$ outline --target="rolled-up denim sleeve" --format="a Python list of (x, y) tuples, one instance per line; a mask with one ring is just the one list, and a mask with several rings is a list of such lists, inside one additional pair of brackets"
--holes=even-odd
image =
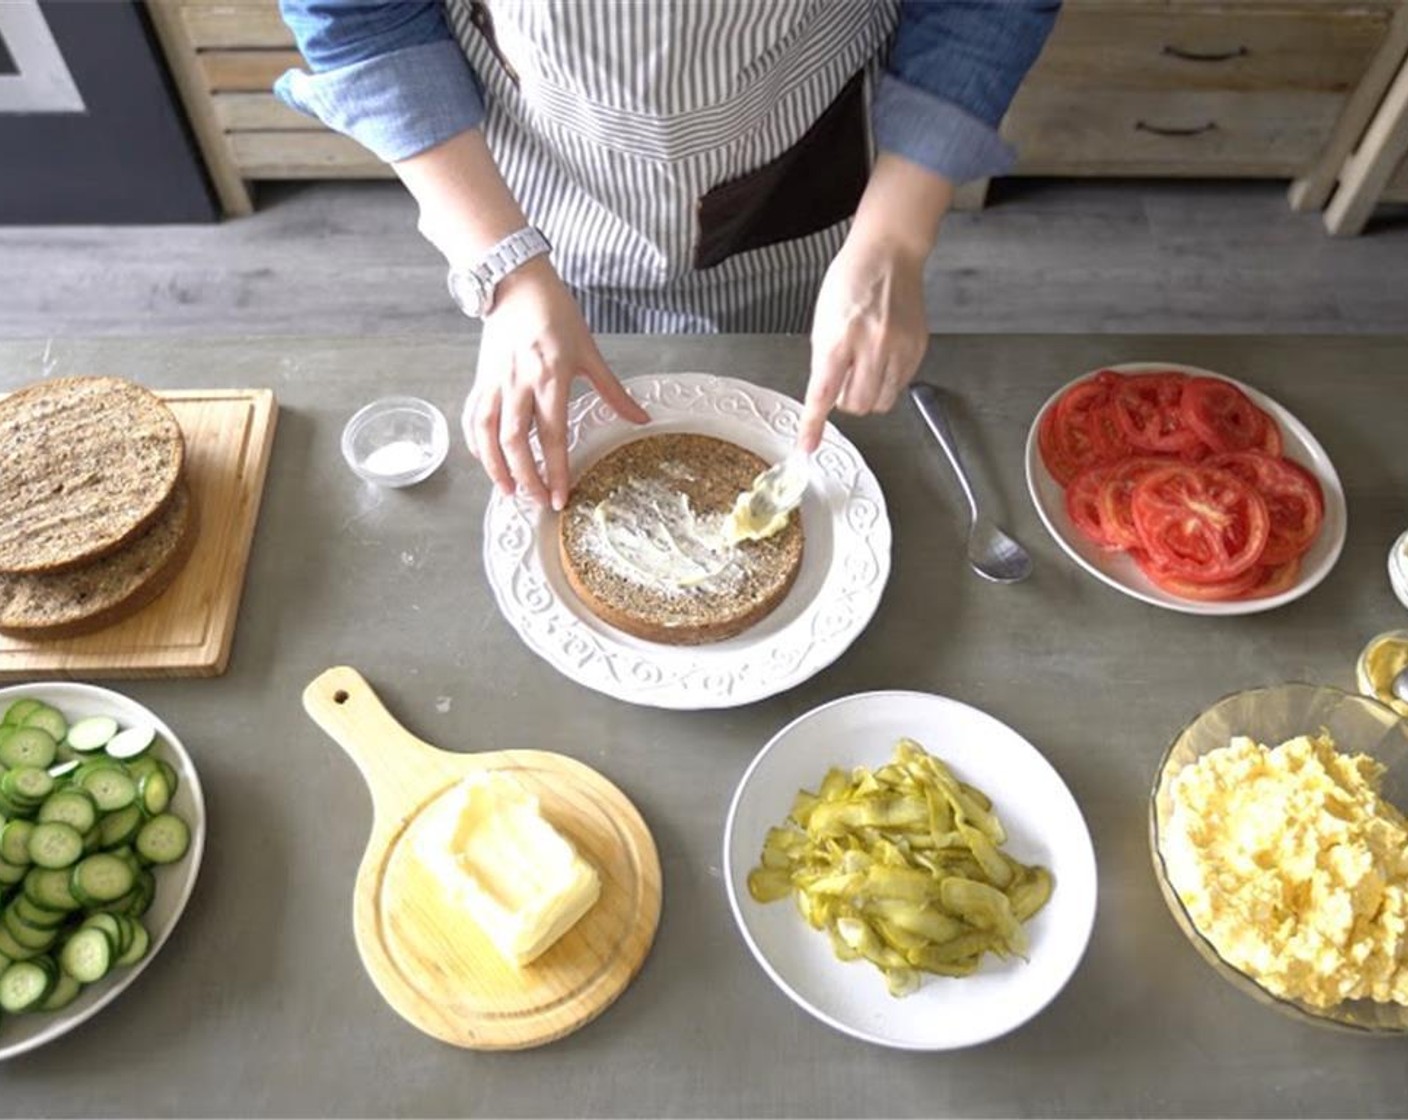
[(441, 2), (380, 2), (376, 0), (280, 0), (281, 11), (313, 73), (290, 69), (275, 82), (274, 93), (287, 104), (313, 116), (332, 129), (353, 138), (386, 162), (409, 158), (483, 122), (484, 104), (478, 81), (444, 20)]
[(1039, 54), (1059, 11), (1059, 0), (904, 0), (890, 58), (873, 99), (872, 120), (877, 148), (903, 156), (958, 183), (1008, 172), (1015, 161), (1015, 151), (998, 135), (998, 127), (1020, 83)]

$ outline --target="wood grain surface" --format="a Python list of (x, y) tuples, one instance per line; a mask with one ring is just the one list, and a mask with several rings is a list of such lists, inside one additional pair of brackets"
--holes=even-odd
[(35, 640), (0, 635), (0, 680), (54, 676), (66, 678), (210, 677), (224, 672), (231, 651), (237, 614), (273, 438), (277, 406), (270, 389), (210, 391), (171, 391), (158, 394), (172, 407), (185, 437), (187, 453), (185, 473), (199, 522), (197, 542), (182, 571), (158, 598), (129, 618), (101, 630), (68, 639)]
[[(355, 760), (372, 793), (374, 823), (353, 890), (354, 933), (363, 962), (380, 993), (399, 1014), (422, 1031), (453, 1045), (480, 1050), (521, 1049), (548, 1043), (585, 1025), (616, 999), (639, 971), (653, 942), (661, 905), (661, 872), (655, 844), (641, 816), (624, 794), (596, 771), (566, 756), (536, 750), (502, 750), (468, 754), (443, 751), (412, 736), (386, 711), (367, 682), (351, 667), (327, 669), (302, 694), (306, 712)], [(466, 774), (491, 769), (507, 772), (540, 798), (543, 816), (570, 840), (601, 875), (601, 897), (588, 913), (542, 956), (520, 970), (507, 962), (415, 854), (415, 838), (425, 813)]]

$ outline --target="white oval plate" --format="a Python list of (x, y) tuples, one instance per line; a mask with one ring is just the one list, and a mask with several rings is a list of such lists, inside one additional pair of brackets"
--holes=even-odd
[[(1097, 880), (1093, 845), (1081, 811), (1057, 772), (1033, 746), (998, 720), (961, 702), (924, 693), (892, 691), (852, 695), (814, 709), (790, 723), (765, 746), (740, 781), (728, 815), (724, 843), (725, 879), (730, 904), (744, 939), (767, 974), (802, 1008), (837, 1030), (874, 1044), (908, 1050), (947, 1050), (983, 1043), (1016, 1028), (1043, 1009), (1065, 985), (1085, 952), (1096, 912)], [(1030, 959), (1001, 961), (989, 954), (974, 975), (957, 980), (927, 976), (918, 992), (899, 999), (889, 996), (881, 972), (864, 962), (842, 962), (833, 955), (827, 936), (810, 928), (790, 900), (760, 905), (748, 893), (746, 877), (759, 860), (767, 830), (784, 823), (798, 789), (816, 789), (829, 767), (878, 766), (889, 760), (900, 737), (910, 737), (950, 765), (959, 778), (987, 793), (1010, 838), (1003, 849), (1022, 862), (1040, 864), (1052, 870), (1055, 887), (1049, 903), (1027, 923)]]
[[(854, 446), (828, 424), (800, 511), (806, 539), (800, 572), (784, 601), (762, 621), (734, 638), (702, 646), (673, 646), (643, 641), (616, 630), (587, 610), (567, 584), (558, 556), (557, 516), (521, 494), (508, 498), (496, 491), (486, 507), (483, 562), (502, 613), (530, 648), (571, 679), (594, 690), (640, 705), (682, 710), (730, 707), (754, 702), (797, 685), (835, 660), (861, 634), (877, 607), (890, 569), (891, 530), (880, 485)], [(641, 427), (623, 420), (593, 392), (573, 400), (568, 417), (569, 453), (574, 475), (615, 447), (647, 435), (684, 431), (727, 439), (775, 463), (793, 447), (802, 405), (780, 393), (736, 379), (698, 373), (639, 376), (623, 383), (653, 419)]]
[(1102, 582), (1138, 600), (1167, 609), (1196, 615), (1240, 615), (1270, 610), (1300, 598), (1321, 582), (1331, 571), (1343, 548), (1347, 530), (1347, 510), (1342, 484), (1324, 448), (1295, 416), (1263, 393), (1235, 379), (1208, 370), (1172, 362), (1136, 362), (1100, 367), (1125, 374), (1169, 370), (1231, 382), (1277, 421), (1283, 435), (1283, 454), (1309, 470), (1322, 486), (1326, 514), (1318, 537), (1303, 557), (1299, 580), (1280, 594), (1257, 599), (1206, 602), (1184, 599), (1162, 590), (1146, 577), (1127, 553), (1103, 551), (1076, 528), (1067, 515), (1063, 489), (1050, 474), (1040, 456), (1037, 433), (1045, 415), (1071, 386), (1097, 374), (1098, 369), (1082, 375), (1055, 392), (1041, 408), (1028, 434), (1025, 457), (1028, 488), (1041, 520), (1060, 546), (1076, 563)]
[(206, 825), (203, 793), (193, 762), (172, 730), (150, 710), (130, 698), (104, 688), (80, 683), (46, 682), (0, 688), (0, 714), (18, 697), (34, 697), (60, 710), (71, 724), (90, 715), (109, 715), (124, 727), (143, 722), (155, 727), (168, 746), (158, 755), (175, 768), (179, 783), (170, 808), (190, 824), (191, 847), (179, 863), (155, 870), (157, 889), (150, 908), (141, 919), (151, 938), (146, 957), (131, 966), (116, 968), (102, 980), (85, 986), (73, 1002), (60, 1011), (4, 1015), (0, 1022), (0, 1060), (11, 1058), (54, 1040), (93, 1016), (115, 999), (142, 973), (165, 943), (185, 907), (194, 886), (203, 853)]

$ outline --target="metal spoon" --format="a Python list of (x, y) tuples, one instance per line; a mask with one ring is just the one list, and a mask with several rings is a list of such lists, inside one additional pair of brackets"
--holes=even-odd
[(1032, 573), (1032, 558), (1019, 543), (1000, 529), (980, 511), (971, 483), (963, 466), (947, 418), (940, 401), (940, 392), (934, 385), (915, 381), (909, 391), (913, 402), (943, 450), (953, 468), (970, 508), (970, 523), (967, 552), (970, 565), (977, 574), (994, 582), (1009, 583), (1023, 580)]
[(1391, 684), (1391, 692), (1397, 699), (1408, 705), (1408, 667), (1397, 674)]

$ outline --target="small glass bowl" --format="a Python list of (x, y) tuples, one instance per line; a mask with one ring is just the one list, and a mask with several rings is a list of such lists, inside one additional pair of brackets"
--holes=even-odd
[(341, 437), (342, 452), (348, 464), (359, 477), (372, 484), (387, 487), (403, 487), (415, 484), (430, 476), (445, 461), (449, 445), (448, 423), (443, 413), (434, 405), (422, 399), (406, 396), (391, 396), (374, 401), (357, 411), (346, 424)]
[(1227, 747), (1234, 736), (1244, 735), (1272, 747), (1297, 736), (1328, 731), (1341, 753), (1370, 755), (1386, 767), (1380, 789), (1385, 800), (1408, 810), (1408, 723), (1378, 701), (1331, 687), (1300, 683), (1288, 683), (1236, 693), (1222, 699), (1198, 716), (1173, 740), (1160, 765), (1151, 797), (1149, 827), (1153, 865), (1160, 890), (1177, 924), (1199, 953), (1221, 977), (1252, 998), (1299, 1021), (1355, 1033), (1394, 1034), (1408, 1033), (1408, 1006), (1364, 1000), (1346, 1001), (1327, 1009), (1273, 994), (1224, 958), (1196, 926), (1171, 883), (1160, 839), (1168, 834), (1172, 810), (1171, 781), (1178, 772), (1212, 751)]

